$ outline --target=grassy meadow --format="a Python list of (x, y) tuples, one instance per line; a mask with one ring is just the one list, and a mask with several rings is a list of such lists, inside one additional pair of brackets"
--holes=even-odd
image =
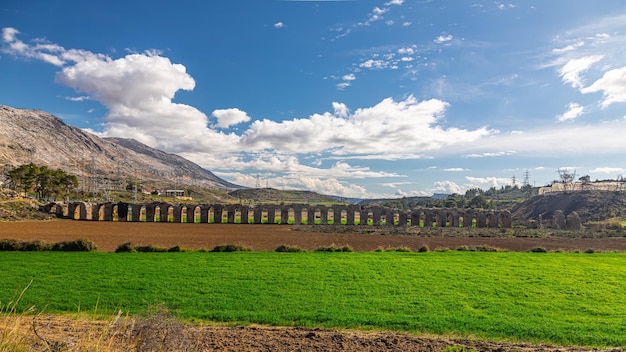
[(417, 333), (463, 335), (482, 339), (554, 343), (561, 345), (626, 346), (626, 255), (614, 253), (520, 253), (506, 252), (486, 253), (449, 251), (418, 253), (376, 252), (330, 253), (309, 252), (303, 253), (249, 252), (223, 253), (114, 253), (0, 252), (0, 312), (33, 280), (20, 301), (19, 308), (24, 310), (31, 306), (48, 313), (105, 312), (143, 312), (155, 305), (163, 304), (183, 320), (203, 320), (242, 324), (252, 323), (288, 326), (393, 330)]

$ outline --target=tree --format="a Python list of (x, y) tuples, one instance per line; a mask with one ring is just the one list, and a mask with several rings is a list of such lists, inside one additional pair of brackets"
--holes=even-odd
[(52, 170), (45, 166), (39, 166), (32, 163), (22, 165), (7, 172), (7, 177), (10, 181), (10, 184), (17, 189), (23, 190), (24, 194), (35, 191), (40, 198), (46, 198), (51, 196), (55, 197), (69, 193), (78, 186), (78, 178), (74, 175), (70, 175), (61, 169)]
[(39, 167), (33, 163), (28, 163), (15, 168), (7, 172), (7, 177), (9, 180), (10, 185), (12, 185), (15, 189), (19, 189), (23, 191), (25, 196), (32, 190), (35, 184), (37, 175), (39, 171)]
[(468, 204), (470, 208), (479, 208), (483, 209), (488, 207), (488, 203), (486, 199), (483, 195), (478, 195), (474, 197), (473, 197)]

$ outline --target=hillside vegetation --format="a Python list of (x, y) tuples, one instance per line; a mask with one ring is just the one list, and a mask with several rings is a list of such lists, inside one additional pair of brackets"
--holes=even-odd
[(22, 197), (16, 192), (8, 189), (0, 188), (0, 221), (34, 220), (47, 219), (51, 218), (50, 214), (43, 213), (39, 211), (40, 203), (35, 200)]
[(575, 212), (579, 215), (583, 223), (591, 221), (600, 221), (608, 219), (617, 218), (623, 219), (626, 218), (626, 192), (596, 191), (580, 191), (578, 192), (565, 192), (533, 197), (515, 206), (511, 209), (513, 218), (517, 220), (524, 220), (537, 219), (540, 215), (545, 219), (552, 218), (555, 211), (560, 209), (566, 215)]

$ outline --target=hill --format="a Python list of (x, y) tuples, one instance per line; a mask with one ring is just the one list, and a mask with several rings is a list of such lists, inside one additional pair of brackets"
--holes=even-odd
[(537, 219), (540, 215), (545, 219), (551, 218), (556, 210), (561, 210), (566, 215), (575, 211), (580, 217), (583, 223), (587, 221), (598, 221), (613, 218), (626, 218), (626, 192), (594, 191), (578, 191), (576, 192), (563, 192), (540, 196), (535, 196), (513, 207), (511, 211), (514, 219), (519, 220), (526, 220)]
[(118, 138), (102, 138), (78, 128), (66, 124), (59, 118), (43, 111), (18, 109), (0, 105), (0, 165), (20, 165), (32, 162), (39, 165), (44, 165), (50, 168), (61, 168), (67, 172), (78, 176), (83, 188), (89, 191), (96, 192), (105, 187), (113, 189), (123, 190), (131, 177), (155, 184), (174, 184), (174, 177), (178, 183), (191, 184), (204, 187), (231, 191), (241, 187), (221, 179), (209, 171), (190, 161), (179, 156), (154, 149), (135, 140)]

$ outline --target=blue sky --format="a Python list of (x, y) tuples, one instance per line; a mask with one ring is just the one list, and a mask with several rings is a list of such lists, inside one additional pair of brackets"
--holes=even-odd
[(0, 104), (21, 108), (41, 109), (61, 117), (67, 123), (106, 136), (134, 138), (153, 147), (184, 156), (232, 182), (253, 187), (259, 177), (266, 186), (365, 198), (461, 193), (470, 188), (522, 183), (527, 173), (531, 184), (541, 186), (558, 178), (557, 169), (566, 169), (596, 179), (613, 179), (626, 173), (626, 3), (622, 1), (427, 1), (409, 0), (355, 1), (273, 0), (192, 1), (53, 1), (4, 0), (0, 5)]

